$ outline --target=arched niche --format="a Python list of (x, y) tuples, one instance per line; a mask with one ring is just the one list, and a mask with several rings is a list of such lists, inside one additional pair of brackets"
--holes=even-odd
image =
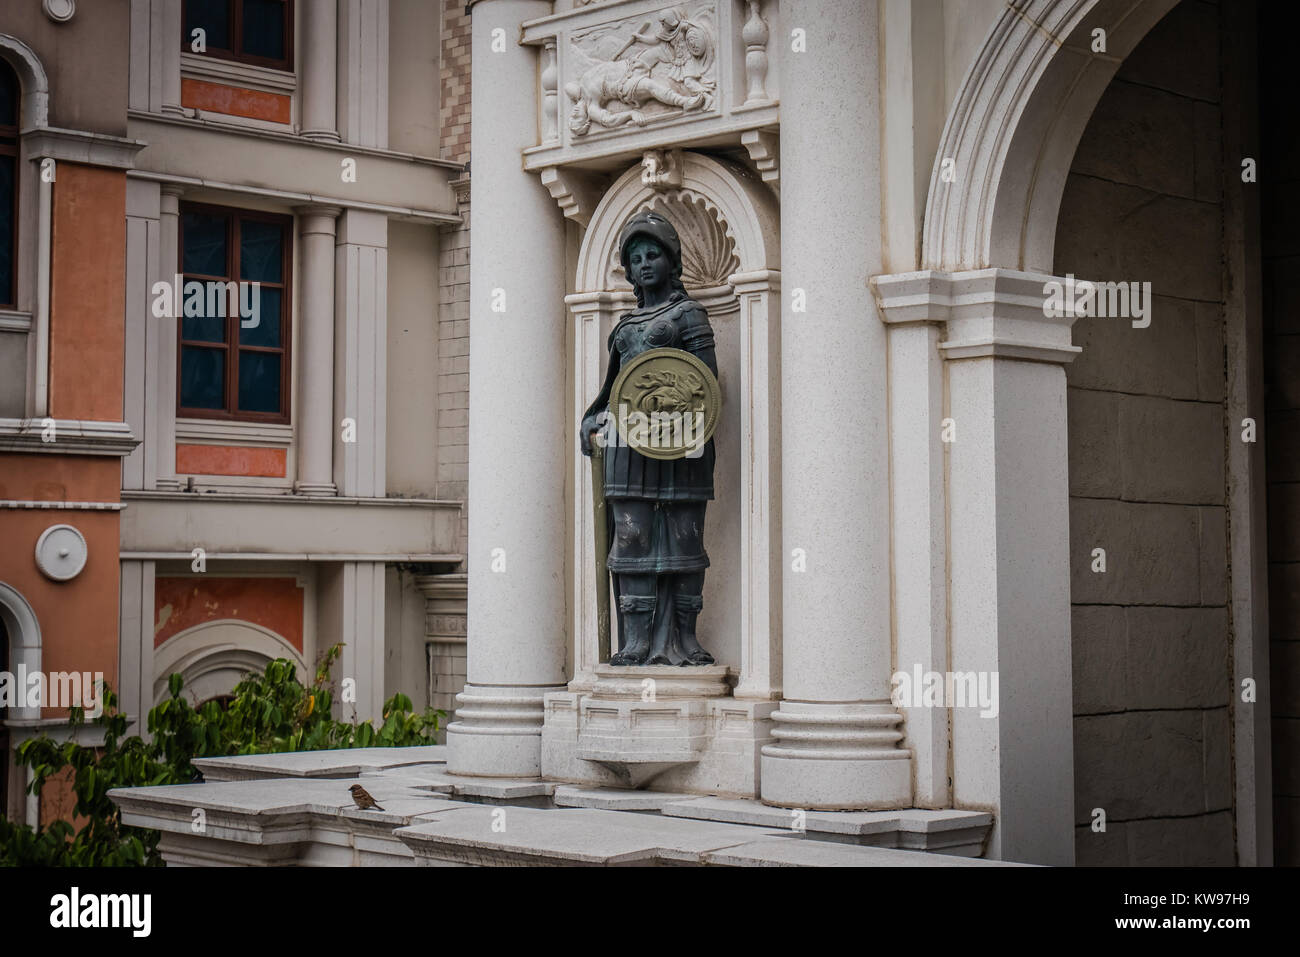
[(1058, 211), (1072, 159), (1093, 110), (1122, 61), (1178, 0), (1020, 0), (1007, 3), (963, 82), (946, 123), (935, 160), (927, 198), (922, 247), (922, 267), (954, 271), (995, 266), (1051, 274)]
[[(0, 617), (9, 646), (7, 670), (17, 676), (21, 667), (28, 675), (42, 671), (42, 640), (38, 621), (34, 611), (23, 595), (11, 586), (0, 581)], [(31, 707), (24, 705), (8, 709), (8, 718), (12, 720), (38, 720), (41, 716), (39, 706)]]
[[(640, 163), (616, 178), (595, 208), (579, 247), (573, 294), (566, 298), (575, 326), (570, 416), (575, 436), (580, 416), (601, 389), (607, 357), (606, 339), (618, 317), (636, 304), (618, 261), (617, 240), (624, 223), (638, 211), (653, 208), (672, 221), (683, 241), (683, 278), (689, 292), (707, 308), (715, 331), (724, 406), (716, 440), (715, 501), (710, 503), (705, 538), (711, 561), (700, 624), (701, 643), (735, 673), (738, 697), (778, 698), (780, 673), (779, 634), (780, 561), (779, 548), (779, 347), (780, 243), (778, 206), (769, 188), (747, 168), (716, 157), (686, 151), (680, 155), (681, 182), (667, 188), (646, 185)], [(572, 689), (589, 690), (598, 661), (590, 462), (578, 452), (575, 441), (574, 602), (575, 665)]]
[(171, 674), (180, 673), (184, 679), (184, 693), (194, 705), (218, 695), (228, 694), (242, 678), (251, 672), (263, 672), (267, 663), (277, 658), (285, 658), (294, 662), (299, 681), (306, 681), (307, 669), (301, 654), (284, 638), (270, 629), (237, 619), (221, 619), (195, 625), (169, 638), (156, 652), (154, 665), (153, 704), (157, 704), (169, 696), (168, 682)]
[(22, 90), (20, 128), (22, 132), (48, 127), (49, 82), (44, 67), (31, 47), (17, 37), (0, 32), (0, 55), (16, 72)]

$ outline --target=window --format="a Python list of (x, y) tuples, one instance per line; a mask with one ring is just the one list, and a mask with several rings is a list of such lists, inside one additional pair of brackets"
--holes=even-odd
[(204, 30), (205, 55), (286, 70), (293, 70), (292, 48), (293, 0), (184, 0), (182, 50), (193, 52), (194, 30)]
[(289, 356), (290, 217), (207, 205), (182, 204), (180, 221), (180, 269), (184, 283), (179, 333), (178, 415), (274, 422), (289, 422), (288, 360)]
[(18, 138), (20, 87), (15, 71), (0, 58), (0, 307), (14, 307), (16, 303), (17, 229), (17, 214)]

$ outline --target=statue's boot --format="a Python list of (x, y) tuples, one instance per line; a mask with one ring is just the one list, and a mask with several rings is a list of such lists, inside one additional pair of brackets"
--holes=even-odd
[(696, 637), (696, 623), (702, 607), (702, 595), (676, 593), (674, 597), (674, 612), (678, 644), (684, 657), (682, 664), (702, 666), (714, 664), (715, 660), (712, 655), (702, 648)]
[(656, 601), (655, 595), (626, 595), (619, 595), (619, 603), (623, 621), (623, 647), (610, 658), (610, 665), (623, 666), (644, 664), (650, 648), (651, 632)]

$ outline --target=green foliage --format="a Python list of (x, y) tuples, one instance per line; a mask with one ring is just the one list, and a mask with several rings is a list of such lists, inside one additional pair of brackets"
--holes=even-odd
[[(196, 709), (182, 696), (183, 680), (178, 673), (169, 678), (169, 696), (149, 712), (147, 726), (152, 738), (148, 743), (138, 736), (124, 737), (128, 719), (118, 711), (116, 694), (102, 687), (103, 712), (91, 722), (103, 731), (103, 744), (92, 747), (53, 740), (44, 735), (24, 741), (16, 750), (18, 763), (33, 770), (32, 793), (38, 793), (49, 778), (71, 767), (76, 801), (73, 814), (88, 821), (79, 832), (67, 821), (56, 821), (36, 830), (0, 816), (0, 866), (156, 866), (162, 863), (158, 847), (160, 832), (124, 826), (108, 792), (112, 788), (191, 783), (203, 779), (190, 760), (199, 757), (370, 747), (403, 747), (433, 744), (443, 712), (430, 709), (415, 715), (410, 698), (399, 693), (385, 702), (383, 724), (377, 730), (370, 722), (348, 723), (331, 717), (330, 671), (342, 651), (336, 644), (325, 655), (310, 686), (299, 683), (293, 663), (283, 658), (271, 661), (262, 674), (250, 674), (237, 685), (226, 708), (211, 700)], [(71, 738), (85, 722), (82, 708), (70, 708)]]

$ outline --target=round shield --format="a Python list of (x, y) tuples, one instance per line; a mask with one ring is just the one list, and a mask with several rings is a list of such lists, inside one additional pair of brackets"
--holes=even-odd
[(694, 354), (678, 348), (669, 347), (647, 350), (623, 364), (611, 391), (609, 411), (614, 418), (621, 441), (645, 456), (660, 461), (700, 455), (715, 431), (721, 408), (721, 394), (719, 384), (708, 366)]

